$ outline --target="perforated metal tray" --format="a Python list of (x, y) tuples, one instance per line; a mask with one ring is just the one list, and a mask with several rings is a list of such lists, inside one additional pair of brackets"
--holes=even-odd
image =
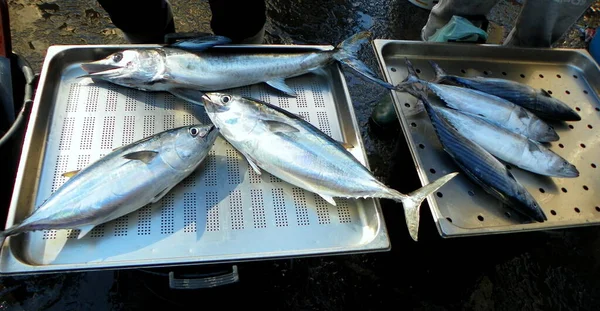
[[(597, 193), (600, 188), (600, 111), (597, 88), (600, 84), (600, 68), (585, 50), (557, 49), (535, 49), (509, 48), (500, 46), (451, 43), (435, 43), (379, 39), (374, 41), (374, 48), (380, 65), (388, 82), (397, 84), (407, 77), (405, 58), (411, 61), (422, 79), (431, 80), (436, 76), (428, 60), (436, 61), (449, 74), (468, 76), (476, 75), (509, 79), (549, 90), (556, 97), (578, 111), (583, 120), (575, 122), (551, 122), (560, 136), (560, 140), (547, 145), (554, 151), (575, 165), (581, 173), (578, 178), (550, 178), (512, 167), (511, 172), (529, 191), (539, 203), (549, 218), (547, 222), (535, 223), (520, 217), (484, 191), (464, 174), (460, 174), (444, 186), (444, 190), (428, 198), (429, 206), (441, 237), (452, 237), (553, 229), (600, 224), (600, 198)], [(407, 93), (392, 92), (393, 102), (422, 183), (426, 183), (452, 171), (462, 172), (443, 150), (424, 108), (416, 105), (417, 99)], [(431, 96), (432, 101), (440, 103), (436, 96)]]
[[(77, 232), (70, 230), (54, 230), (24, 234), (8, 238), (1, 251), (0, 273), (15, 273), (211, 263), (287, 257), (380, 251), (389, 250), (390, 243), (378, 200), (340, 200), (336, 208), (319, 197), (281, 181), (265, 172), (262, 176), (256, 175), (237, 151), (220, 136), (201, 167), (158, 202), (96, 228), (81, 240), (76, 240)], [(72, 79), (84, 73), (79, 67), (80, 63), (104, 57), (130, 45), (98, 46), (53, 46), (49, 48), (43, 67), (19, 168), (13, 197), (6, 226), (18, 223), (64, 182), (63, 172), (81, 168), (117, 147), (170, 128), (198, 122), (209, 123), (203, 107), (190, 104), (166, 93), (148, 93), (101, 82)], [(338, 65), (327, 67), (327, 77), (309, 74), (288, 80), (289, 85), (298, 93), (297, 98), (283, 97), (266, 85), (257, 85), (229, 90), (233, 93), (247, 95), (267, 101), (298, 114), (334, 138), (355, 146), (350, 151), (362, 164), (368, 165), (345, 80)], [(334, 48), (330, 46), (246, 46), (218, 47), (224, 52), (251, 51), (287, 52), (324, 50)]]

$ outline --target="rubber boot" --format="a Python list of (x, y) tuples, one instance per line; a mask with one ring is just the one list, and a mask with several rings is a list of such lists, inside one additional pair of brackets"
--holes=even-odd
[(158, 32), (143, 32), (139, 33), (123, 32), (125, 38), (129, 43), (136, 44), (160, 44), (165, 43), (165, 35), (172, 33), (175, 33), (174, 19), (170, 2), (166, 0), (166, 4), (167, 9), (165, 10), (164, 27), (162, 31)]

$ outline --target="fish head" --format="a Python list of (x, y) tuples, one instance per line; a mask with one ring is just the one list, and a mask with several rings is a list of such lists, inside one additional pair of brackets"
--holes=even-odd
[(539, 107), (546, 107), (546, 109), (552, 109), (551, 113), (555, 115), (560, 116), (560, 119), (564, 121), (581, 121), (581, 116), (577, 112), (562, 101), (557, 98), (553, 97), (546, 91), (542, 89), (538, 93), (536, 97)]
[(559, 136), (553, 127), (541, 119), (537, 119), (529, 124), (529, 129), (530, 133), (534, 136), (536, 141), (543, 142), (550, 142), (559, 140)]
[(127, 87), (137, 87), (142, 88), (146, 85), (151, 85), (156, 77), (161, 75), (159, 74), (165, 70), (164, 59), (158, 49), (130, 49), (121, 51), (112, 54), (103, 59), (91, 62), (81, 64), (81, 68), (88, 73), (80, 77), (88, 77), (103, 80)]
[(244, 97), (227, 93), (210, 92), (204, 94), (203, 99), (205, 109), (212, 122), (227, 139), (243, 140), (243, 136), (251, 133), (261, 119), (261, 111), (259, 102), (252, 101)]
[(548, 164), (550, 168), (550, 171), (555, 172), (559, 176), (565, 178), (573, 178), (577, 177), (581, 174), (576, 167), (565, 159), (559, 156), (555, 156), (548, 159)]
[(185, 169), (195, 165), (203, 160), (207, 155), (215, 141), (218, 135), (218, 131), (213, 124), (204, 125), (202, 124), (193, 124), (195, 125), (185, 126), (178, 129), (171, 149), (176, 155), (172, 157), (163, 157), (168, 158), (167, 162), (174, 168)]

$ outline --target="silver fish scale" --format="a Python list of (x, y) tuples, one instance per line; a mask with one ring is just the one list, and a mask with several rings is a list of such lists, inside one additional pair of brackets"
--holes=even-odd
[[(548, 221), (541, 223), (531, 222), (505, 207), (462, 173), (447, 183), (437, 194), (429, 196), (429, 205), (441, 237), (453, 237), (520, 232), (584, 226), (600, 224), (600, 198), (597, 194), (600, 187), (600, 141), (598, 131), (600, 127), (600, 103), (595, 86), (600, 85), (600, 72), (587, 52), (579, 50), (532, 50), (529, 54), (522, 50), (499, 47), (481, 47), (468, 44), (443, 44), (439, 45), (393, 40), (374, 40), (376, 55), (388, 82), (398, 85), (407, 75), (405, 57), (411, 61), (421, 79), (430, 81), (436, 76), (428, 61), (433, 60), (448, 73), (459, 76), (480, 76), (513, 80), (550, 91), (554, 97), (558, 98), (577, 111), (582, 117), (582, 121), (558, 123), (551, 122), (561, 139), (545, 145), (577, 167), (581, 174), (578, 178), (551, 178), (538, 175), (511, 166), (510, 170), (517, 180), (521, 182), (537, 201), (548, 217)], [(462, 172), (442, 148), (424, 108), (417, 105), (417, 99), (407, 93), (394, 92), (393, 97), (413, 159), (418, 165), (418, 172), (422, 183), (436, 179), (445, 174), (455, 171)], [(443, 104), (434, 96), (430, 96), (431, 103)]]
[[(236, 150), (220, 136), (200, 168), (158, 202), (96, 228), (81, 240), (77, 240), (78, 231), (60, 230), (33, 232), (9, 239), (13, 252), (5, 247), (1, 256), (3, 272), (86, 269), (135, 265), (174, 264), (301, 255), (343, 253), (386, 250), (389, 243), (378, 200), (357, 200), (337, 199), (338, 207), (330, 205), (318, 196), (293, 186), (265, 172), (259, 177)], [(35, 196), (35, 206), (39, 206), (56, 188), (67, 180), (61, 175), (98, 159), (117, 147), (170, 128), (198, 122), (210, 122), (202, 107), (191, 105), (167, 93), (147, 93), (101, 82), (92, 83), (89, 79), (78, 81), (68, 80), (83, 73), (76, 65), (56, 65), (55, 70), (62, 71), (62, 79), (46, 104), (52, 105), (48, 136), (32, 140), (32, 145), (46, 141), (45, 152), (40, 155), (43, 162)], [(356, 146), (351, 152), (364, 164), (365, 158), (361, 143), (351, 139), (359, 136), (357, 129), (340, 120), (340, 115), (348, 115), (351, 104), (338, 68), (333, 67), (327, 77), (309, 75), (290, 79), (286, 82), (299, 93), (297, 98), (282, 98), (277, 92), (264, 85), (256, 85), (233, 89), (231, 93), (262, 99), (298, 114), (336, 139), (349, 141)], [(32, 208), (22, 204), (18, 207), (16, 223)], [(90, 53), (88, 61), (99, 57)], [(40, 121), (32, 120), (33, 127)], [(54, 85), (46, 85), (50, 91)]]

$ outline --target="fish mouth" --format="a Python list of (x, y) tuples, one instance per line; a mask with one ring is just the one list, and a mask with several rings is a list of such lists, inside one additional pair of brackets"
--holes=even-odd
[(92, 63), (85, 63), (80, 65), (83, 70), (87, 72), (87, 74), (82, 76), (83, 77), (94, 77), (106, 75), (115, 72), (115, 71), (123, 68), (124, 67), (108, 64), (99, 63), (95, 62), (90, 62)]
[(568, 178), (572, 178), (579, 177), (580, 173), (577, 168), (573, 165), (572, 164), (567, 166), (566, 166), (562, 169), (561, 173), (562, 177)]

